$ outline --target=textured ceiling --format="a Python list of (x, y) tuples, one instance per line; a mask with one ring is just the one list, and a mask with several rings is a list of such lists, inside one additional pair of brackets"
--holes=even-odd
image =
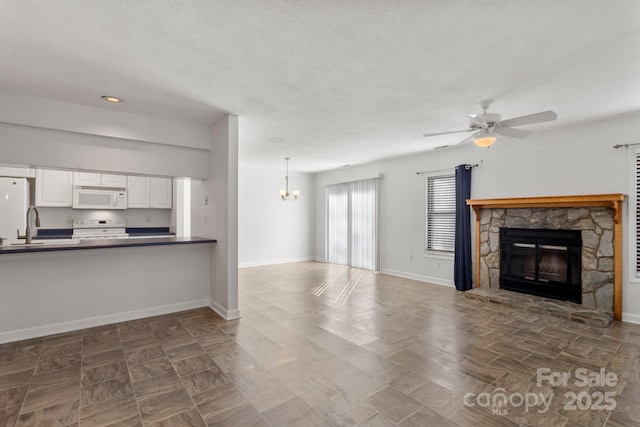
[(101, 107), (99, 95), (111, 94), (125, 98), (120, 110), (211, 124), (228, 111), (241, 116), (240, 150), (243, 160), (284, 165), (283, 156), (291, 157), (291, 170), (313, 172), (431, 149), (464, 138), (461, 134), (424, 139), (422, 133), (465, 128), (468, 122), (463, 113), (479, 112), (475, 103), (488, 97), (497, 100), (491, 110), (508, 118), (549, 109), (557, 111), (559, 121), (527, 127), (535, 131), (640, 110), (640, 1), (560, 0), (350, 1), (126, 0), (0, 0), (0, 89)]

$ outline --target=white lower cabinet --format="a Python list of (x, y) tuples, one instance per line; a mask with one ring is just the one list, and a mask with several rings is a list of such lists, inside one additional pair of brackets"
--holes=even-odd
[(36, 206), (49, 207), (72, 207), (72, 196), (73, 176), (73, 172), (64, 171), (37, 169), (36, 171), (35, 186), (36, 190), (35, 192)]
[(172, 209), (172, 179), (170, 178), (129, 176), (127, 180), (127, 186), (128, 208), (145, 208), (168, 209)]

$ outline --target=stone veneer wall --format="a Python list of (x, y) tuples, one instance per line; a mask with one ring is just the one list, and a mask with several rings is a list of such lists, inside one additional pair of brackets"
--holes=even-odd
[(557, 229), (582, 230), (582, 305), (586, 308), (599, 309), (609, 313), (613, 312), (614, 269), (613, 226), (613, 212), (611, 208), (597, 207), (585, 208), (534, 208), (512, 209), (481, 209), (480, 216), (480, 288), (499, 289), (500, 240), (499, 231), (500, 227), (539, 229)]

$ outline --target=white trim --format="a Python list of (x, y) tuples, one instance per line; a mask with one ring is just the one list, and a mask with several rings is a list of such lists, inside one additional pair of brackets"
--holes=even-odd
[(411, 279), (429, 283), (442, 286), (451, 287), (455, 287), (453, 281), (446, 279), (431, 277), (393, 270), (388, 269), (384, 269), (380, 272), (387, 274), (399, 277)]
[(227, 311), (226, 309), (216, 302), (210, 299), (208, 306), (225, 320), (231, 320), (236, 319), (240, 317), (240, 313), (238, 309), (232, 310)]
[(622, 313), (622, 321), (625, 322), (637, 324), (640, 324), (640, 315), (636, 314), (626, 313)]
[(312, 259), (313, 261), (326, 263), (327, 262), (325, 257), (315, 256)]
[(34, 327), (0, 333), (0, 344), (3, 343), (16, 341), (78, 330), (144, 318), (148, 317), (161, 315), (208, 306), (209, 301), (205, 299), (201, 299), (149, 308), (142, 309), (76, 320), (41, 326)]
[(238, 268), (242, 268), (262, 266), (280, 264), (299, 262), (309, 261), (313, 261), (315, 257), (309, 256), (308, 257), (288, 258), (284, 259), (268, 260), (252, 262), (245, 262), (239, 263)]

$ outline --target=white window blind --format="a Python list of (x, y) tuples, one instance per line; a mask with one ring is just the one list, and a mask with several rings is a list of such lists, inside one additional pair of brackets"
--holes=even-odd
[(447, 174), (449, 175), (427, 176), (425, 184), (426, 192), (426, 211), (425, 218), (426, 222), (425, 233), (425, 247), (426, 251), (435, 251), (454, 252), (455, 232), (455, 174)]
[(349, 265), (349, 187), (347, 183), (328, 186), (326, 190), (327, 210), (327, 260), (331, 263), (345, 265)]
[(353, 182), (351, 184), (351, 259), (350, 265), (354, 267), (372, 270), (377, 270), (378, 246), (377, 241), (378, 235), (377, 231), (378, 227), (378, 191), (379, 179), (370, 179)]
[(327, 221), (326, 225), (327, 229), (327, 259), (330, 263), (334, 263), (372, 270), (378, 270), (378, 219), (380, 178), (376, 178), (326, 186)]
[(635, 163), (636, 161), (635, 186), (636, 193), (635, 196), (635, 228), (636, 236), (635, 234), (636, 250), (636, 277), (640, 277), (640, 150), (636, 150), (636, 156)]

